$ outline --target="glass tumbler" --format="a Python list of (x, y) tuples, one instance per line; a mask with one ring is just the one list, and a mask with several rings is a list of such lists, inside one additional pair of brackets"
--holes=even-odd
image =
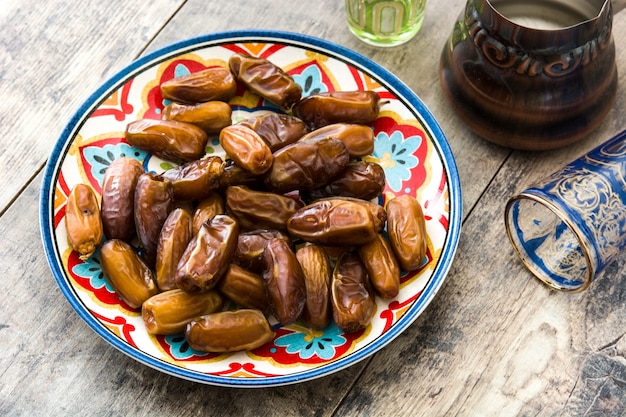
[(583, 291), (603, 269), (617, 258), (626, 245), (626, 130), (564, 167), (533, 187), (527, 189), (510, 199), (505, 208), (505, 223), (510, 241), (522, 260), (535, 276), (553, 288), (568, 292)]
[(423, 25), (426, 0), (345, 0), (345, 6), (348, 26), (351, 32), (364, 42), (371, 45), (385, 47), (397, 46), (406, 43), (416, 35)]

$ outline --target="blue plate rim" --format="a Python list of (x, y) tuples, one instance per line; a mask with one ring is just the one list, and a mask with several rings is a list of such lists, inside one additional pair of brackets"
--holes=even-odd
[[(423, 102), (410, 88), (391, 72), (363, 55), (330, 41), (308, 35), (283, 31), (249, 29), (215, 32), (172, 43), (138, 58), (111, 77), (86, 99), (74, 114), (63, 130), (52, 150), (45, 167), (40, 196), (40, 212), (39, 216), (41, 237), (49, 266), (57, 283), (66, 299), (83, 320), (100, 336), (117, 349), (143, 364), (170, 375), (196, 382), (229, 387), (271, 387), (303, 382), (334, 373), (351, 366), (377, 352), (393, 340), (415, 321), (432, 300), (442, 285), (449, 271), (457, 249), (461, 227), (462, 203), (460, 182), (456, 162), (443, 130)], [(82, 303), (67, 282), (65, 274), (60, 265), (51, 231), (53, 223), (52, 190), (58, 174), (58, 167), (72, 138), (72, 133), (81, 127), (87, 113), (99, 105), (101, 99), (123, 80), (141, 71), (143, 67), (179, 54), (188, 49), (196, 49), (217, 44), (239, 42), (253, 39), (268, 42), (285, 43), (292, 46), (315, 47), (332, 56), (349, 62), (391, 89), (414, 109), (424, 121), (447, 174), (450, 212), (448, 223), (448, 231), (438, 263), (429, 282), (418, 299), (396, 324), (383, 335), (359, 351), (324, 366), (285, 376), (241, 379), (211, 375), (189, 370), (157, 359), (137, 349), (132, 348), (98, 322)]]

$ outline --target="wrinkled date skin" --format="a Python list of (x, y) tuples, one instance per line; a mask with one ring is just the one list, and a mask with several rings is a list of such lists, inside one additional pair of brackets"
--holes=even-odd
[(235, 124), (222, 129), (219, 136), (220, 144), (229, 157), (234, 160), (236, 164), (248, 171), (254, 175), (260, 175), (268, 171), (271, 167), (273, 160), (273, 154), (269, 147), (265, 142), (253, 129), (242, 124)]
[(351, 161), (340, 174), (324, 187), (318, 188), (305, 193), (304, 198), (309, 201), (336, 196), (351, 197), (366, 200), (371, 200), (379, 196), (384, 189), (386, 182), (384, 170), (379, 164), (365, 161)]
[(223, 197), (218, 193), (213, 193), (199, 202), (194, 211), (192, 228), (193, 234), (195, 237), (203, 223), (209, 221), (218, 214), (225, 214), (225, 207)]
[(231, 159), (227, 159), (224, 164), (223, 171), (219, 181), (219, 190), (223, 191), (231, 186), (243, 185), (257, 189), (263, 187), (263, 176), (255, 175), (239, 166)]
[(252, 190), (244, 186), (233, 186), (226, 189), (226, 208), (228, 213), (237, 219), (242, 229), (247, 230), (262, 228), (266, 228), (280, 230), (286, 230), (288, 220), (301, 206), (297, 201), (289, 197), (269, 192)]
[(336, 123), (327, 125), (314, 130), (301, 137), (300, 140), (319, 139), (317, 138), (333, 137), (342, 141), (348, 150), (352, 158), (357, 158), (371, 155), (374, 149), (374, 131), (370, 126), (358, 124), (342, 123)]
[(273, 238), (277, 238), (285, 240), (291, 246), (291, 241), (287, 235), (280, 231), (272, 229), (256, 229), (248, 231), (239, 234), (237, 246), (234, 257), (234, 261), (239, 265), (254, 272), (261, 273), (263, 269), (262, 256), (266, 242)]
[(331, 246), (345, 246), (362, 245), (374, 239), (384, 226), (386, 215), (383, 208), (376, 204), (363, 200), (338, 197), (318, 200), (298, 210), (289, 220), (287, 224), (289, 233), (308, 242)]
[(192, 237), (192, 216), (188, 211), (182, 208), (175, 208), (168, 216), (161, 229), (157, 246), (155, 272), (157, 284), (161, 291), (167, 291), (177, 288), (176, 278), (177, 265), (184, 251)]
[(346, 333), (353, 333), (366, 327), (370, 322), (376, 310), (374, 295), (369, 287), (367, 272), (358, 255), (346, 251), (337, 261), (333, 273), (331, 289), (331, 300), (333, 316), (336, 325)]
[(151, 268), (155, 265), (158, 242), (162, 226), (174, 207), (174, 201), (173, 188), (171, 182), (164, 180), (161, 176), (149, 173), (140, 174), (136, 187), (134, 199), (134, 214), (137, 237), (144, 251), (144, 256), (147, 263)]
[(242, 308), (246, 308), (257, 309), (264, 312), (269, 310), (269, 303), (264, 288), (262, 276), (253, 272), (247, 270), (236, 264), (231, 264), (218, 284), (220, 292), (238, 306)]
[(272, 340), (274, 334), (267, 320), (261, 311), (250, 309), (220, 312), (199, 317), (189, 323), (186, 328), (185, 335), (187, 341), (193, 349), (204, 352), (224, 353), (238, 351), (255, 349)]
[(152, 271), (137, 254), (133, 248), (127, 243), (118, 239), (112, 239), (106, 241), (102, 246), (100, 252), (100, 262), (103, 274), (109, 281), (120, 298), (132, 308), (140, 308), (144, 301), (145, 301), (159, 292), (156, 284), (154, 281)]
[(340, 140), (332, 138), (325, 138), (296, 142), (277, 151), (274, 155), (274, 162), (266, 177), (265, 182), (272, 189), (284, 193), (295, 190), (310, 190), (324, 185), (330, 181), (346, 167), (350, 160), (350, 156), (344, 144)]
[(163, 110), (161, 115), (163, 120), (172, 120), (189, 123), (198, 126), (208, 135), (218, 134), (220, 130), (232, 124), (232, 109), (228, 103), (221, 101), (209, 101), (203, 103), (189, 104), (174, 102), (167, 105)]
[(132, 122), (127, 125), (125, 133), (126, 140), (132, 145), (138, 148), (146, 151), (160, 158), (178, 163), (190, 162), (199, 159), (205, 155), (208, 138), (207, 134), (200, 128), (192, 124), (171, 120), (140, 119)]
[(274, 113), (269, 113), (264, 115), (241, 121), (239, 124), (246, 125), (255, 131), (267, 144), (273, 152), (292, 143), (294, 143), (303, 137), (308, 131), (307, 126), (299, 119), (290, 115)]
[(304, 122), (310, 130), (314, 130), (324, 126), (336, 123), (367, 124), (373, 122), (378, 116), (380, 108), (380, 97), (376, 92), (372, 91), (337, 91), (320, 93), (308, 96), (297, 103), (293, 108), (293, 114)]
[(287, 325), (295, 322), (303, 312), (306, 299), (306, 285), (301, 267), (290, 245), (283, 240), (274, 238), (268, 241), (263, 254), (264, 270), (262, 275), (266, 292), (272, 312), (280, 324)]
[(242, 83), (251, 91), (273, 103), (284, 108), (289, 109), (297, 102), (299, 101), (302, 95), (302, 89), (293, 79), (289, 74), (285, 73), (282, 69), (266, 59), (239, 54), (235, 54), (230, 57), (229, 62), (229, 67), (239, 81)]
[(211, 290), (218, 282), (230, 264), (237, 245), (237, 237), (239, 233), (239, 227), (236, 221), (227, 215), (216, 215), (211, 221), (203, 224), (198, 233), (190, 242), (186, 248), (178, 264), (176, 278), (177, 286), (188, 292), (201, 292)]
[(383, 299), (392, 299), (398, 295), (400, 288), (400, 267), (393, 251), (387, 239), (380, 233), (374, 240), (358, 248), (358, 253), (370, 277), (370, 281), (377, 292)]
[(237, 85), (235, 78), (229, 69), (222, 67), (213, 67), (201, 71), (169, 80), (161, 84), (161, 91), (163, 98), (178, 102), (191, 104), (212, 101), (227, 101), (234, 97), (236, 93)]
[(95, 252), (103, 237), (103, 228), (100, 210), (97, 198), (91, 187), (84, 184), (77, 184), (72, 190), (68, 199), (66, 207), (65, 222), (68, 239), (68, 241), (73, 250), (79, 253), (80, 259), (84, 260), (88, 258)]
[(403, 270), (408, 271), (412, 271), (418, 269), (423, 262), (426, 255), (427, 244), (426, 237), (426, 227), (424, 215), (420, 204), (416, 199), (408, 195), (402, 195), (389, 200), (386, 205), (386, 209), (388, 216), (387, 226), (389, 241), (399, 263)]
[(146, 300), (142, 306), (142, 318), (149, 334), (168, 335), (184, 333), (187, 324), (197, 317), (217, 312), (221, 310), (223, 306), (223, 300), (221, 295), (216, 291), (210, 291), (203, 293), (188, 293), (179, 289), (173, 289), (155, 295)]
[(200, 200), (206, 197), (213, 191), (218, 189), (221, 175), (223, 171), (223, 162), (221, 158), (217, 156), (208, 156), (201, 159), (189, 162), (163, 172), (162, 177), (172, 183), (174, 195), (174, 198), (178, 201)]
[(314, 244), (309, 244), (299, 248), (296, 252), (296, 257), (301, 266), (305, 280), (306, 292), (306, 301), (303, 316), (308, 325), (315, 329), (324, 329), (330, 322), (331, 315), (330, 292), (330, 287), (332, 275), (332, 270), (328, 256), (322, 247)]
[(137, 182), (140, 175), (144, 173), (144, 169), (141, 163), (135, 159), (127, 157), (123, 157), (117, 159), (110, 164), (105, 173), (102, 186), (101, 214), (104, 234), (108, 239), (120, 239), (129, 242), (135, 236), (134, 207), (134, 196)]

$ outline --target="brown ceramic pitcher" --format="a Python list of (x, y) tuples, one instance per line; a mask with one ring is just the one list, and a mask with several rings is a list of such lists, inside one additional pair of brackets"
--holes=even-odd
[(612, 8), (610, 0), (553, 0), (535, 1), (513, 0), (468, 0), (465, 8), (454, 28), (441, 56), (440, 79), (444, 93), (459, 116), (475, 133), (490, 141), (511, 148), (529, 150), (544, 150), (562, 147), (581, 139), (600, 124), (613, 104), (617, 85), (617, 72), (615, 62), (615, 49), (612, 33)]

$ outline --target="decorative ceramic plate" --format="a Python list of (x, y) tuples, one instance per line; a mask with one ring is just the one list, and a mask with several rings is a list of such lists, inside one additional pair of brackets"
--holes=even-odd
[[(426, 308), (442, 284), (451, 265), (460, 234), (461, 194), (455, 162), (446, 139), (435, 119), (416, 95), (393, 74), (359, 54), (327, 41), (293, 33), (260, 31), (243, 31), (211, 34), (174, 44), (140, 58), (116, 75), (89, 97), (70, 121), (54, 147), (47, 165), (41, 195), (40, 217), (43, 242), (52, 272), (67, 300), (94, 331), (112, 345), (142, 363), (172, 375), (203, 383), (236, 387), (274, 386), (310, 380), (345, 368), (375, 353), (405, 330)], [(68, 246), (64, 220), (67, 197), (76, 183), (87, 183), (99, 194), (106, 168), (117, 158), (128, 155), (142, 162), (146, 170), (160, 172), (172, 165), (129, 145), (124, 138), (124, 129), (129, 122), (142, 118), (159, 118), (165, 103), (158, 86), (166, 80), (216, 65), (226, 66), (230, 55), (239, 52), (266, 58), (290, 74), (303, 87), (303, 96), (325, 91), (376, 90), (385, 103), (372, 127), (375, 133), (375, 149), (371, 158), (385, 168), (387, 186), (379, 204), (396, 195), (411, 194), (422, 203), (427, 220), (428, 250), (424, 264), (416, 271), (402, 276), (400, 294), (393, 300), (377, 299), (377, 309), (371, 324), (357, 333), (345, 334), (332, 324), (322, 331), (313, 331), (301, 323), (281, 327), (274, 323), (275, 338), (258, 349), (230, 354), (201, 353), (191, 349), (183, 336), (153, 336), (146, 333), (140, 312), (129, 307), (119, 299), (102, 273), (97, 254), (83, 262)], [(241, 88), (238, 95), (230, 101), (234, 123), (250, 116), (280, 109)], [(206, 153), (224, 154), (216, 138), (211, 138)]]

